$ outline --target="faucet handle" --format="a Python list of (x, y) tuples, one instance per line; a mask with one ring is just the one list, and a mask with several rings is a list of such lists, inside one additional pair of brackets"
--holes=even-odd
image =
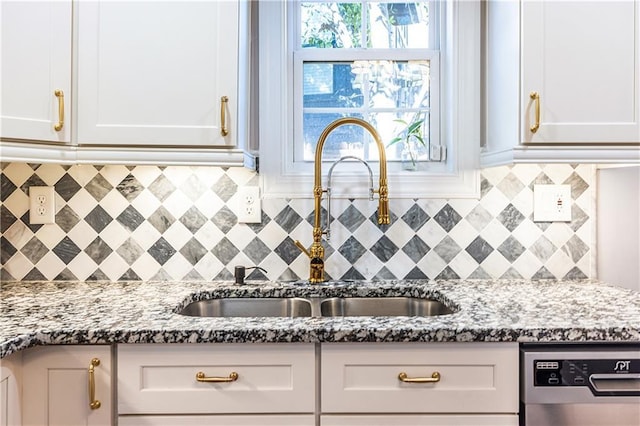
[(244, 280), (246, 272), (246, 270), (253, 269), (258, 269), (265, 273), (266, 275), (267, 271), (265, 269), (257, 266), (250, 267), (240, 266), (235, 266), (234, 271), (235, 283), (238, 284), (245, 284)]
[(311, 254), (307, 248), (305, 248), (299, 240), (295, 240), (294, 243), (302, 252), (310, 258), (311, 258)]

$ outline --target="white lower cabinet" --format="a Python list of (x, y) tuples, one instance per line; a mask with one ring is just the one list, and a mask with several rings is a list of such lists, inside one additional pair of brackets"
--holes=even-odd
[(321, 348), (321, 394), (322, 426), (357, 425), (518, 425), (518, 343), (356, 343), (350, 344), (323, 344)]
[(314, 425), (315, 395), (315, 346), (311, 344), (140, 344), (132, 345), (120, 344), (118, 348), (118, 409), (120, 425), (158, 425), (165, 424), (188, 425), (204, 424), (221, 425)]
[(63, 425), (112, 425), (111, 382), (111, 346), (75, 345), (73, 346), (46, 346), (29, 349), (23, 353), (23, 373), (22, 418), (24, 426)]
[(22, 353), (15, 353), (0, 360), (0, 426), (17, 426), (21, 425), (21, 403), (20, 399), (21, 389)]

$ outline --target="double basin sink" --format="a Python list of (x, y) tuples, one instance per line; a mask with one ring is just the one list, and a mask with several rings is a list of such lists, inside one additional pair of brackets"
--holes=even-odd
[(189, 304), (178, 312), (183, 315), (201, 317), (329, 317), (354, 316), (435, 316), (455, 313), (452, 309), (437, 300), (408, 297), (345, 297), (311, 298), (294, 297), (282, 298), (233, 298), (211, 299), (196, 301)]

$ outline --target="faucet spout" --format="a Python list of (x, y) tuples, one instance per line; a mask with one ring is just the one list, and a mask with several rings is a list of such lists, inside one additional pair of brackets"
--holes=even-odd
[(375, 142), (379, 153), (379, 189), (373, 191), (379, 194), (378, 219), (378, 224), (389, 224), (390, 220), (388, 201), (387, 169), (385, 148), (380, 136), (376, 130), (370, 123), (355, 117), (343, 117), (329, 124), (323, 131), (318, 140), (315, 152), (314, 173), (314, 186), (313, 190), (314, 200), (314, 213), (313, 244), (309, 250), (305, 249), (300, 242), (296, 241), (296, 246), (310, 258), (310, 283), (317, 283), (325, 281), (324, 276), (324, 247), (322, 246), (321, 203), (323, 191), (321, 179), (322, 179), (322, 155), (324, 144), (330, 133), (340, 126), (349, 125), (355, 125), (363, 128), (371, 135)]

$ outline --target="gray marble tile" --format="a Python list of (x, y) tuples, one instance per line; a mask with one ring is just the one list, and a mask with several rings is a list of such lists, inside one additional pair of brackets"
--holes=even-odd
[(164, 265), (176, 252), (175, 248), (170, 244), (161, 236), (147, 251), (160, 265)]
[[(207, 222), (207, 218), (193, 205), (189, 210), (187, 210), (179, 220), (193, 235)], [(219, 215), (224, 214), (219, 212), (218, 212)]]
[(98, 236), (83, 250), (96, 264), (100, 265), (114, 250)]
[(231, 241), (229, 241), (225, 236), (211, 251), (213, 255), (219, 259), (223, 264), (230, 264), (231, 260), (240, 252)]
[(458, 254), (462, 249), (452, 238), (447, 235), (431, 250), (435, 251), (446, 263), (450, 263)]
[(133, 175), (129, 174), (115, 187), (129, 202), (133, 200), (143, 191), (144, 187)]
[(253, 263), (253, 265), (260, 265), (265, 258), (271, 253), (271, 250), (258, 237), (252, 239), (250, 243), (242, 250)]
[(85, 216), (84, 221), (90, 225), (97, 233), (99, 233), (114, 220), (100, 205), (97, 205), (91, 212)]
[(449, 204), (446, 204), (433, 218), (445, 231), (449, 232), (459, 223), (462, 218)]
[(398, 248), (385, 234), (369, 249), (380, 261), (385, 262), (389, 261), (395, 254), (398, 250)]
[(223, 206), (214, 216), (211, 220), (224, 234), (228, 233), (237, 223), (237, 217), (233, 211), (226, 206)]
[(98, 173), (85, 185), (85, 189), (96, 201), (100, 202), (114, 187), (101, 175), (103, 174)]
[(116, 219), (117, 221), (129, 230), (133, 231), (139, 227), (146, 219), (130, 204)]
[(176, 189), (176, 188), (173, 184), (165, 175), (161, 174), (148, 186), (148, 190), (157, 198), (161, 201), (165, 201)]
[(476, 262), (481, 263), (495, 250), (487, 241), (485, 241), (482, 237), (478, 236), (467, 246), (466, 250), (469, 254)]
[(204, 256), (209, 251), (195, 238), (191, 238), (179, 251), (186, 260), (192, 265), (196, 265)]
[(338, 216), (337, 220), (351, 232), (353, 232), (367, 219), (352, 203)]
[(81, 220), (71, 207), (65, 205), (55, 216), (55, 222), (61, 229), (67, 233), (77, 225)]
[(132, 265), (145, 251), (139, 245), (136, 241), (129, 237), (116, 251), (121, 258), (126, 261), (128, 265)]
[(64, 237), (52, 250), (65, 264), (69, 264), (81, 251), (79, 247), (68, 237)]
[(401, 217), (414, 232), (417, 232), (431, 217), (415, 202), (410, 209)]
[(24, 245), (20, 251), (34, 264), (37, 264), (50, 250), (35, 236)]
[(353, 264), (367, 251), (365, 247), (356, 239), (352, 236), (347, 239), (340, 247), (338, 251), (346, 260)]
[(147, 220), (158, 232), (163, 233), (168, 230), (171, 225), (176, 221), (175, 217), (162, 205), (151, 214)]

